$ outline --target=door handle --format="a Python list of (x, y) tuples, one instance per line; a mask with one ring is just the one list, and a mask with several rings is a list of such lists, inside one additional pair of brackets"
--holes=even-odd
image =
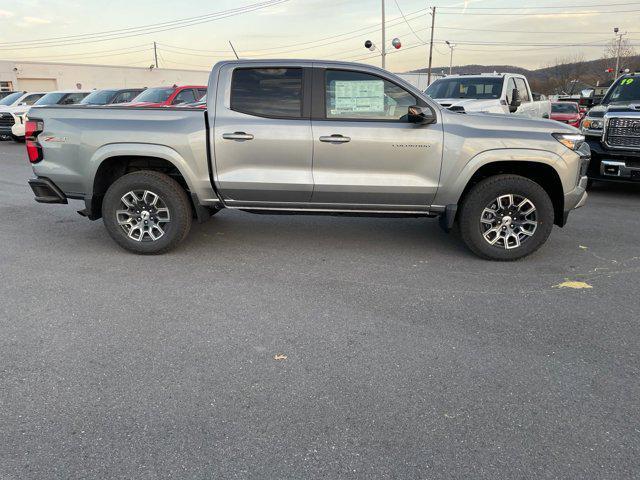
[(236, 132), (232, 133), (226, 133), (222, 135), (222, 138), (228, 140), (251, 140), (255, 137), (251, 134), (248, 134), (244, 132)]
[(322, 142), (333, 143), (346, 143), (351, 141), (351, 139), (352, 138), (337, 134), (333, 134), (335, 135), (327, 136), (322, 136), (318, 139)]

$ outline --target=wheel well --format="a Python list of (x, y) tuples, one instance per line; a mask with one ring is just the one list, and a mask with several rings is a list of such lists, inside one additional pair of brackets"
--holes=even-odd
[(119, 178), (129, 173), (142, 170), (149, 170), (161, 172), (169, 176), (174, 179), (189, 193), (189, 188), (184, 178), (177, 168), (170, 162), (164, 159), (156, 157), (138, 156), (115, 156), (104, 160), (100, 165), (95, 175), (91, 201), (91, 207), (90, 211), (92, 219), (100, 218), (103, 198), (108, 188)]
[(513, 174), (528, 178), (534, 181), (543, 187), (551, 199), (554, 207), (554, 223), (562, 227), (564, 223), (564, 192), (559, 175), (553, 167), (542, 163), (530, 161), (505, 161), (503, 162), (495, 162), (484, 165), (476, 171), (467, 184), (460, 198), (459, 204), (461, 204), (465, 197), (472, 187), (484, 179), (493, 176), (503, 174)]

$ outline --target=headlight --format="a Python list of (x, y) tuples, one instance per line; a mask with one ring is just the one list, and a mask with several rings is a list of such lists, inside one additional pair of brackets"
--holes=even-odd
[(582, 126), (584, 129), (597, 130), (601, 130), (603, 127), (603, 123), (605, 123), (601, 120), (596, 120), (588, 118), (587, 118), (582, 122)]
[(575, 150), (579, 149), (582, 144), (585, 140), (584, 135), (576, 134), (572, 134), (556, 133), (552, 135), (561, 143), (568, 148), (575, 151)]

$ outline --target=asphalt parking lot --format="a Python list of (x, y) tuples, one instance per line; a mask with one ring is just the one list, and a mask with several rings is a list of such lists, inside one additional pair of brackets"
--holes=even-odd
[[(476, 259), (455, 235), (442, 234), (435, 220), (265, 216), (224, 211), (205, 225), (195, 225), (183, 247), (163, 257), (138, 257), (118, 249), (99, 222), (91, 222), (74, 213), (82, 204), (48, 206), (35, 203), (26, 182), (31, 173), (21, 145), (3, 141), (0, 145), (0, 336), (2, 359), (0, 366), (0, 475), (1, 479), (212, 478), (509, 478), (638, 478), (640, 467), (640, 186), (596, 185), (586, 207), (574, 213), (566, 229), (555, 228), (549, 242), (536, 254), (518, 263), (494, 263)], [(565, 281), (581, 281), (593, 288), (573, 289), (555, 287)]]

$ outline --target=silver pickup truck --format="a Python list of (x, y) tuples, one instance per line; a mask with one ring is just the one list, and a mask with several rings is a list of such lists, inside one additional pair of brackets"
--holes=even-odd
[(210, 73), (206, 110), (185, 108), (67, 107), (33, 108), (28, 122), (26, 148), (36, 177), (29, 180), (37, 201), (45, 203), (67, 203), (67, 199), (84, 200), (85, 208), (78, 212), (92, 220), (102, 218), (107, 231), (118, 244), (134, 253), (155, 254), (171, 250), (187, 236), (193, 219), (203, 221), (224, 208), (255, 212), (440, 217), (441, 226), (448, 231), (457, 223), (463, 240), (480, 257), (511, 261), (532, 253), (546, 241), (554, 225), (564, 226), (570, 211), (584, 204), (590, 150), (578, 130), (556, 122), (486, 114), (463, 114), (445, 110), (418, 90), (387, 71), (360, 64), (318, 61), (238, 61), (219, 62)]

